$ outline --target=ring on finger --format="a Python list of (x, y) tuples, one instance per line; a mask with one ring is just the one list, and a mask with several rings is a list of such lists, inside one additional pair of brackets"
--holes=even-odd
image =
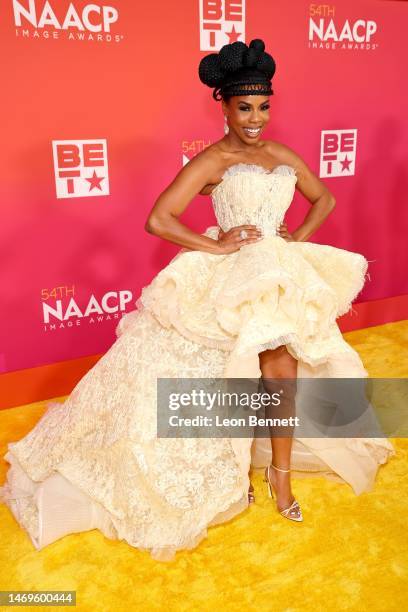
[(246, 230), (241, 230), (239, 236), (240, 234), (241, 239), (245, 240), (248, 236), (248, 234)]

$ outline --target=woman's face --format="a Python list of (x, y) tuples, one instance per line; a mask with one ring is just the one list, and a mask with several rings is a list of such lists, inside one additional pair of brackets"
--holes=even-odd
[(228, 102), (222, 101), (223, 114), (227, 117), (227, 121), (230, 131), (234, 132), (241, 140), (247, 144), (254, 144), (259, 140), (264, 128), (269, 121), (269, 96), (259, 95), (249, 95), (245, 96), (232, 96)]

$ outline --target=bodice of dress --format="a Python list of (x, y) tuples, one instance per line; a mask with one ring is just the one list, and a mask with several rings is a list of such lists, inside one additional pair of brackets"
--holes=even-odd
[(257, 225), (263, 229), (264, 236), (271, 236), (276, 235), (277, 229), (282, 222), (285, 214), (293, 199), (297, 178), (295, 168), (282, 164), (270, 171), (259, 165), (239, 163), (228, 168), (224, 174), (221, 181), (211, 193), (214, 211), (218, 224), (225, 232), (235, 226), (246, 224)]

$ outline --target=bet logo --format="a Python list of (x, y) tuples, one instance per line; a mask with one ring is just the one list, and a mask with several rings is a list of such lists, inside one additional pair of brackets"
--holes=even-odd
[(57, 198), (66, 198), (100, 196), (109, 195), (109, 183), (106, 139), (97, 139), (93, 140), (64, 140), (52, 141), (56, 191)]

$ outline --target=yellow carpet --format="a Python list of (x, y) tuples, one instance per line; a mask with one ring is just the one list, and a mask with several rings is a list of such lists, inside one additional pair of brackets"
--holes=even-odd
[[(77, 610), (153, 610), (200, 611), (211, 607), (224, 612), (246, 610), (292, 612), (354, 610), (386, 611), (406, 609), (408, 601), (407, 471), (408, 443), (407, 439), (393, 439), (398, 454), (381, 467), (374, 491), (356, 497), (348, 485), (333, 483), (322, 478), (294, 479), (293, 489), (302, 507), (305, 523), (296, 524), (280, 517), (268, 497), (260, 471), (252, 476), (256, 494), (256, 504), (229, 522), (209, 529), (209, 536), (193, 552), (179, 552), (174, 563), (160, 563), (125, 543), (108, 540), (98, 531), (70, 535), (39, 552), (34, 550), (28, 537), (18, 526), (7, 507), (0, 505), (1, 542), (0, 549), (0, 590), (77, 590)], [(403, 360), (408, 338), (408, 320), (347, 333), (343, 336), (358, 350), (371, 377), (407, 377), (407, 359)], [(0, 455), (4, 456), (6, 443), (18, 439), (31, 429), (44, 410), (44, 403), (37, 403), (0, 412)], [(0, 483), (4, 478), (7, 464), (2, 460), (0, 466)]]

